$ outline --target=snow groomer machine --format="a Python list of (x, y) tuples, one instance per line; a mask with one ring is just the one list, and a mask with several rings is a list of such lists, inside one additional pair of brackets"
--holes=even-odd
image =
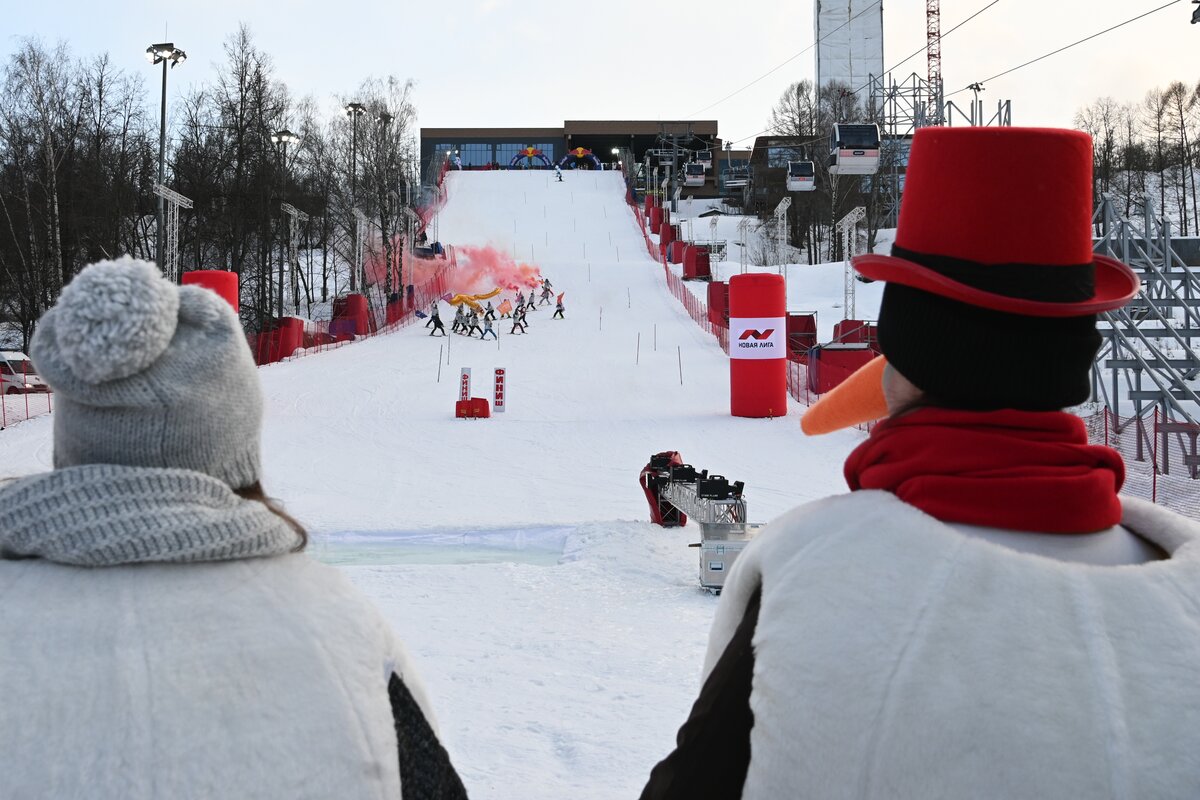
[(652, 456), (640, 474), (640, 482), (651, 508), (651, 521), (666, 528), (686, 525), (689, 516), (699, 525), (701, 542), (690, 546), (699, 548), (699, 574), (701, 587), (714, 594), (719, 594), (724, 584), (726, 575), (739, 554), (761, 526), (747, 523), (747, 507), (743, 493), (744, 483), (740, 481), (730, 483), (724, 476), (708, 473), (683, 462), (677, 451), (665, 451)]

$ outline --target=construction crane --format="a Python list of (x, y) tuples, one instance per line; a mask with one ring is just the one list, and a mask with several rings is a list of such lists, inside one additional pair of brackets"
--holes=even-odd
[(930, 106), (928, 118), (932, 124), (938, 125), (942, 124), (942, 111), (943, 89), (941, 69), (940, 36), (940, 0), (926, 0), (927, 30), (927, 79), (930, 95), (929, 100)]

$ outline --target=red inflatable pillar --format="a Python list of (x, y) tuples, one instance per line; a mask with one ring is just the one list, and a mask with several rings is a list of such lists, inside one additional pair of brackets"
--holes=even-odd
[(783, 417), (787, 412), (786, 332), (786, 290), (783, 276), (775, 274), (747, 274), (733, 275), (729, 281), (729, 334), (731, 415), (745, 417)]
[(217, 270), (197, 270), (183, 273), (182, 284), (187, 285), (197, 285), (210, 289), (225, 299), (231, 305), (235, 312), (239, 311), (239, 296), (238, 275), (232, 272)]

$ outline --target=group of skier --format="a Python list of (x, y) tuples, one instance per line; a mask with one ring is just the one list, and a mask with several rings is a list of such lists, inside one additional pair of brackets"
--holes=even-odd
[[(513, 323), (509, 334), (526, 333), (528, 323), (527, 312), (536, 310), (537, 305), (548, 305), (553, 296), (552, 285), (548, 278), (543, 278), (541, 283), (540, 304), (535, 299), (535, 290), (531, 289), (528, 296), (518, 289), (515, 301), (505, 300), (497, 310), (490, 301), (481, 309), (470, 307), (464, 302), (457, 306), (451, 331), (468, 336), (479, 334), (481, 340), (491, 335), (494, 340), (498, 337), (493, 323), (498, 319), (510, 319)], [(431, 305), (427, 328), (432, 328), (430, 336), (447, 335), (444, 325), (440, 317), (439, 302), (435, 300)], [(556, 300), (556, 306), (552, 318), (564, 319), (563, 295), (559, 294)]]

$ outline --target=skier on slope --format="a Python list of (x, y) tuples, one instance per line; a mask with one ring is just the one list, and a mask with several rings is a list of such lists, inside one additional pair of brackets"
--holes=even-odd
[(541, 304), (549, 304), (552, 293), (548, 280), (543, 284), (541, 296)]
[(452, 324), (451, 332), (461, 333), (465, 324), (465, 318), (464, 307), (461, 303), (456, 309), (455, 318)]
[(427, 329), (432, 326), (443, 327), (440, 320), (439, 303), (435, 300), (431, 305), (430, 309), (429, 320), (426, 324)]
[(555, 165), (555, 172), (556, 178), (558, 182), (562, 182), (563, 180), (561, 169), (558, 165)]
[(492, 303), (489, 299), (485, 308), (484, 319), (487, 320), (494, 320), (496, 317), (495, 311), (493, 307)]
[(555, 312), (552, 316), (552, 318), (564, 319), (564, 309), (563, 298), (565, 292), (558, 294)]
[(431, 331), (429, 335), (434, 336), (440, 332), (443, 337), (447, 335), (444, 325), (438, 315), (431, 316), (431, 320), (434, 326), (433, 330)]
[(469, 337), (475, 332), (480, 332), (482, 338), (482, 331), (479, 325), (479, 316), (476, 311), (472, 310), (467, 318), (468, 328), (465, 334)]
[(526, 333), (526, 320), (524, 311), (519, 308), (514, 311), (512, 318), (513, 322), (512, 328), (509, 333), (514, 335), (517, 331), (518, 326), (522, 334)]
[(493, 339), (498, 339), (497, 335), (494, 329), (492, 319), (486, 315), (483, 317), (483, 325), (484, 327), (481, 336), (481, 341), (487, 338), (488, 334), (492, 335)]

